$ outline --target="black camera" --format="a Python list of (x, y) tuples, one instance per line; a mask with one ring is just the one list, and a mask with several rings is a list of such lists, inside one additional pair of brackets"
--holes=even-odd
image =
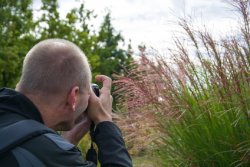
[(96, 84), (92, 83), (91, 85), (92, 89), (97, 97), (99, 97), (100, 93), (99, 90), (99, 86)]

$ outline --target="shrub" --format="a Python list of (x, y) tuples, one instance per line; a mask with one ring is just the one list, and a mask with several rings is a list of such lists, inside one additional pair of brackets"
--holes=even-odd
[[(142, 49), (141, 60), (128, 69), (126, 74), (122, 76), (117, 76), (115, 81), (116, 89), (115, 93), (118, 94), (120, 103), (123, 109), (127, 110), (121, 123), (127, 139), (134, 142), (127, 142), (134, 147), (139, 143), (145, 148), (153, 141), (155, 150), (162, 159), (165, 166), (250, 166), (250, 121), (249, 119), (250, 109), (250, 41), (249, 10), (250, 0), (233, 0), (231, 2), (239, 11), (243, 19), (242, 27), (236, 35), (218, 40), (215, 40), (209, 32), (200, 30), (196, 31), (190, 26), (186, 20), (181, 20), (180, 24), (185, 31), (190, 42), (186, 44), (177, 38), (175, 42), (176, 49), (170, 49), (170, 53), (171, 59), (166, 60), (157, 53), (149, 55), (155, 57), (154, 60), (148, 58), (145, 51)], [(137, 127), (133, 127), (134, 124), (141, 124)], [(144, 128), (139, 129), (140, 126)]]

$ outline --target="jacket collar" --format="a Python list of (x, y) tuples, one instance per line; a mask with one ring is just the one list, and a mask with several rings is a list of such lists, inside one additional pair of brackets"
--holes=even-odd
[(4, 111), (9, 112), (13, 112), (17, 114), (21, 115), (27, 118), (27, 119), (31, 119), (44, 123), (43, 121), (40, 113), (36, 106), (33, 104), (31, 100), (30, 100), (24, 95), (12, 89), (7, 88), (3, 88), (1, 89), (0, 90), (0, 112)]

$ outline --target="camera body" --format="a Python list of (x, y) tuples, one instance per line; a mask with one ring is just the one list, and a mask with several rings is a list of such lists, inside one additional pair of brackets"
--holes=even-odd
[(99, 86), (96, 84), (92, 83), (91, 86), (92, 89), (97, 97), (99, 97), (100, 93), (99, 90)]

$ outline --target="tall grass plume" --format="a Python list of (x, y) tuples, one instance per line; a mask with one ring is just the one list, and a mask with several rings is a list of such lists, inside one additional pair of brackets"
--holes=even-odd
[(141, 59), (130, 66), (124, 75), (116, 75), (115, 86), (121, 110), (126, 110), (120, 123), (124, 132), (129, 145), (131, 149), (142, 151), (146, 148), (157, 153), (162, 160), (164, 166), (250, 166), (250, 160), (250, 51), (249, 0), (233, 0), (229, 2), (238, 10), (241, 15), (242, 20), (241, 27), (234, 37), (232, 36), (215, 40), (210, 32), (203, 30), (194, 30), (187, 20), (181, 20), (180, 25), (185, 31), (190, 43), (186, 44), (179, 37), (175, 41), (175, 49), (170, 49), (170, 59), (167, 60), (158, 54), (150, 55), (155, 60), (151, 60), (146, 54), (145, 47), (141, 52)]

